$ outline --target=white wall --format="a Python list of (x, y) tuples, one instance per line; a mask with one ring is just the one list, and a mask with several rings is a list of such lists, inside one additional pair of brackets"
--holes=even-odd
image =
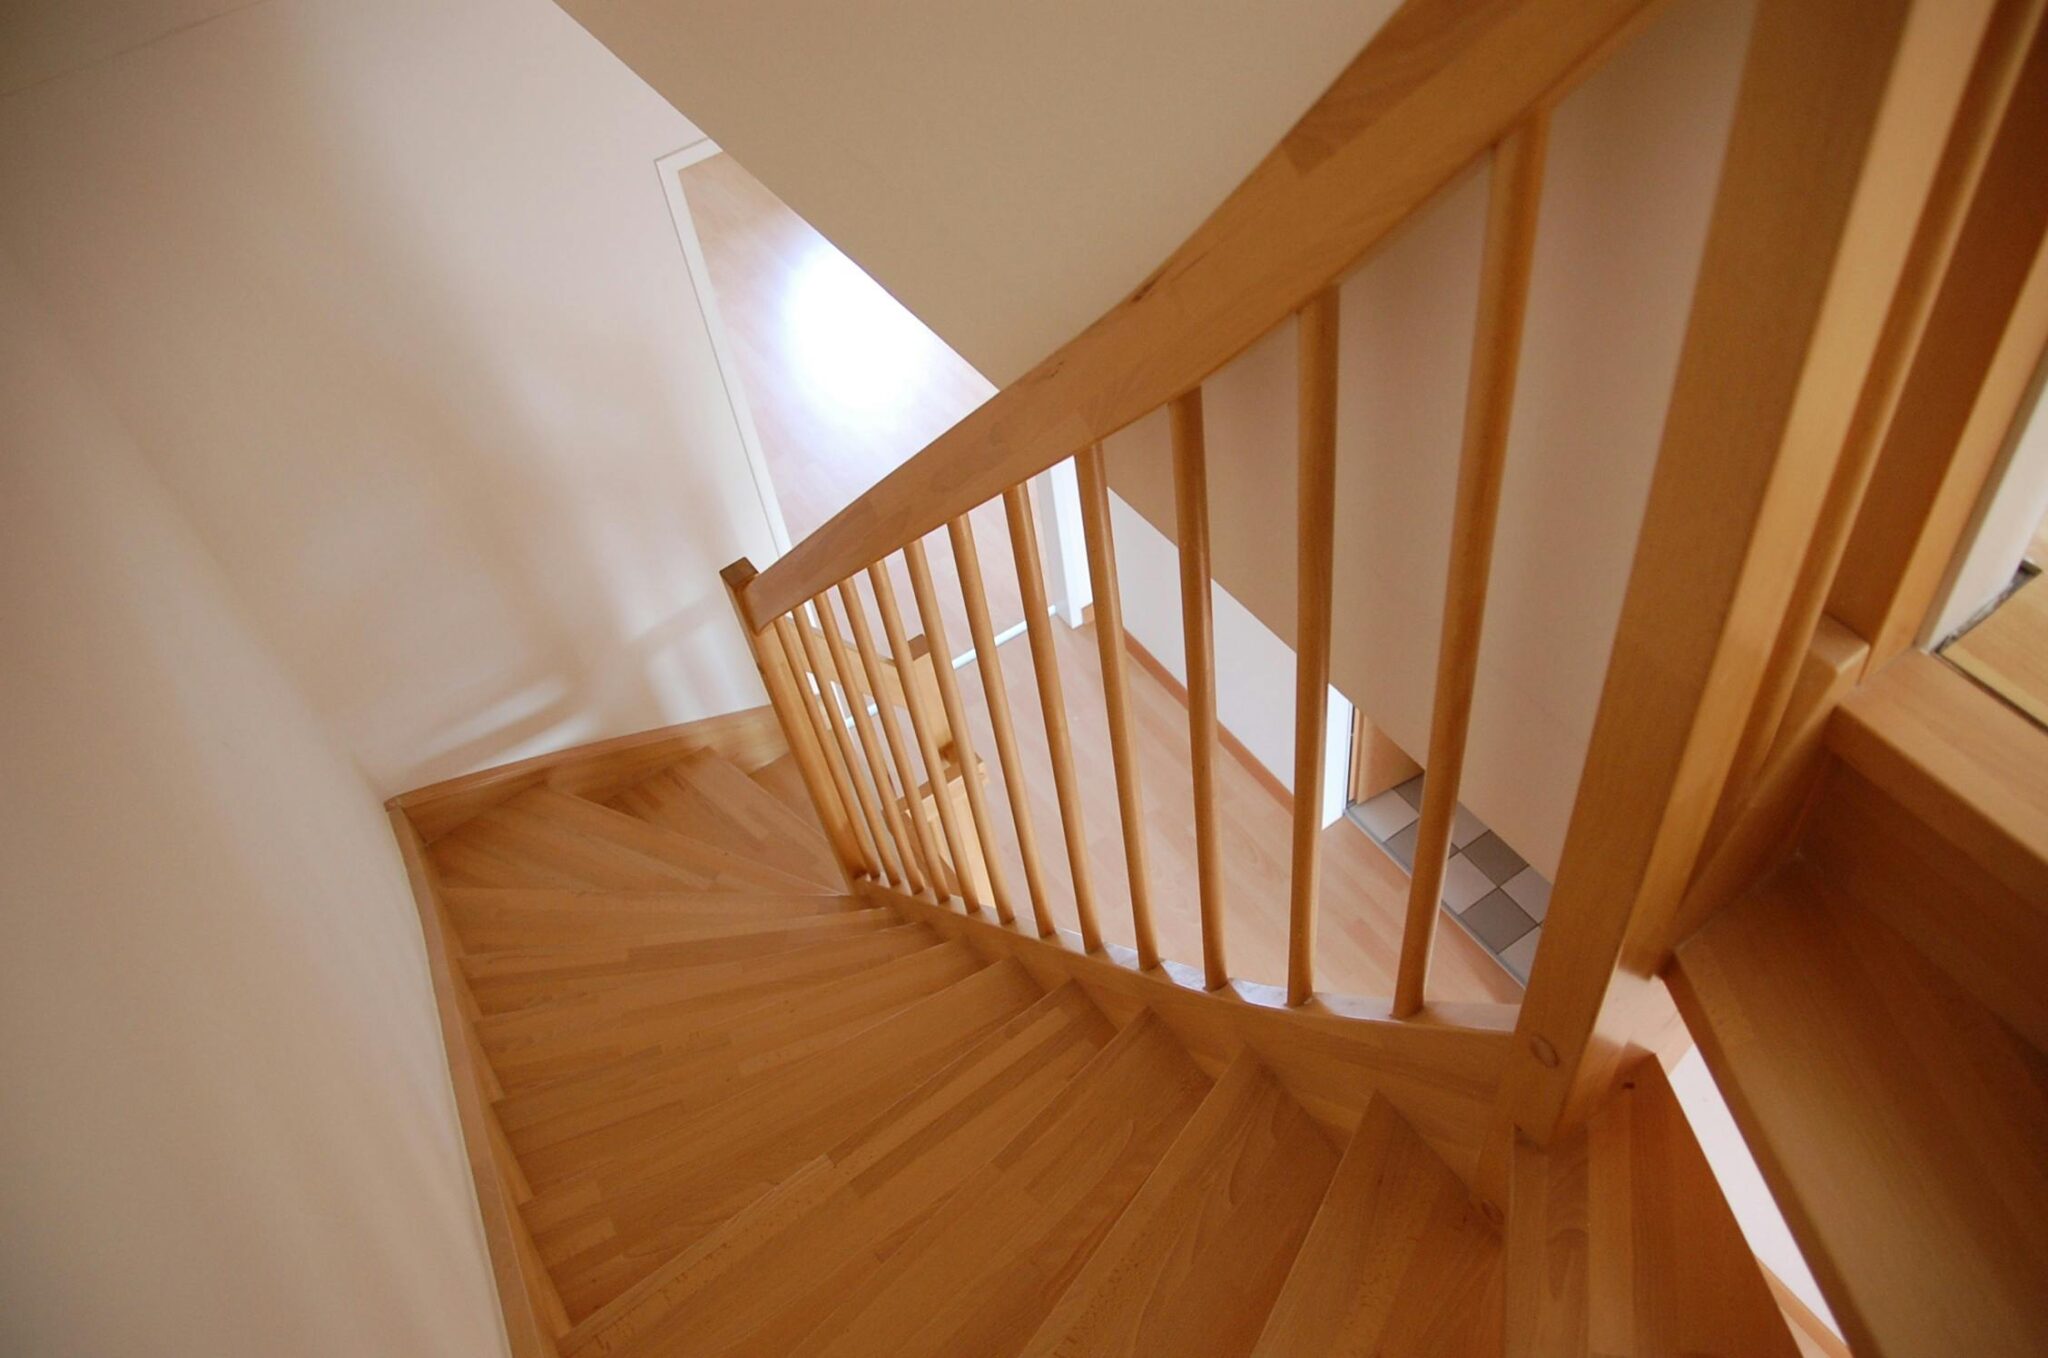
[(1262, 158), (1397, 7), (1398, 0), (1132, 0), (1097, 5), (898, 0), (885, 4), (835, 4), (806, 0), (564, 0), (562, 5), (999, 387), (1014, 379), (1133, 289)]
[(409, 892), (377, 795), (332, 743), (110, 411), (60, 346), (9, 264), (0, 258), (0, 790), (0, 1089), (0, 1352), (54, 1358), (112, 1355), (491, 1355), (505, 1347)]
[[(1678, 0), (1555, 112), (1462, 799), (1547, 876), (1554, 874), (1595, 714), (1668, 403), (1746, 42), (1750, 5), (1727, 0)], [(1482, 167), (1431, 204), (1342, 286), (1333, 682), (1405, 751), (1425, 757), (1489, 178)], [(1291, 322), (1267, 336), (1204, 385), (1214, 563), (1218, 581), (1291, 647), (1295, 614), (1296, 342)], [(1162, 411), (1109, 441), (1111, 484), (1162, 533), (1174, 531), (1168, 435)]]
[(773, 543), (696, 306), (654, 161), (699, 134), (547, 0), (265, 0), (0, 98), (0, 247), (9, 250), (320, 719), (384, 794), (544, 749), (728, 710), (763, 700), (715, 574), (737, 555), (771, 556)]

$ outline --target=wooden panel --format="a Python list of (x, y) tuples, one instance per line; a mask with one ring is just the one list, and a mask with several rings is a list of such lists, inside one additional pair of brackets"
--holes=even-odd
[(1499, 1350), (1501, 1269), (1500, 1247), (1461, 1183), (1385, 1099), (1374, 1099), (1347, 1148), (1320, 1211), (1254, 1352), (1262, 1358), (1328, 1353), (1399, 1354), (1409, 1358), (1455, 1358)]
[(1080, 930), (1091, 952), (1101, 946), (1086, 842), (1086, 812), (1080, 801), (1063, 688), (1042, 571), (1038, 541), (1027, 486), (1013, 486), (1003, 494), (1036, 681)]
[(1233, 1061), (1024, 1350), (1026, 1358), (1084, 1354), (1107, 1358), (1145, 1358), (1166, 1353), (1236, 1358), (1250, 1353), (1335, 1171), (1338, 1156), (1320, 1130), (1249, 1052)]
[(1298, 315), (1299, 408), (1295, 732), (1290, 859), (1290, 910), (1288, 989), (1291, 1004), (1305, 1003), (1313, 993), (1323, 794), (1333, 601), (1339, 302), (1333, 289), (1312, 300)]
[(828, 772), (834, 795), (831, 804), (839, 807), (848, 837), (855, 851), (849, 870), (851, 876), (881, 875), (880, 861), (871, 838), (872, 829), (863, 816), (841, 748), (841, 742), (831, 736), (832, 721), (821, 692), (825, 685), (815, 680), (815, 661), (809, 656), (801, 637), (811, 633), (796, 617), (784, 616), (775, 620), (774, 631), (810, 730), (813, 745), (819, 752), (819, 760)]
[(791, 1354), (836, 1358), (869, 1358), (873, 1355), (1000, 1358), (1020, 1352), (1042, 1317), (1144, 1181), (1207, 1091), (1208, 1083), (1158, 1021), (1143, 1016), (1123, 1029), (1043, 1113), (925, 1223), (877, 1273), (871, 1286), (853, 1297)]
[(1885, 926), (1840, 898), (1805, 865), (1794, 863), (1722, 913), (1681, 948), (1671, 984), (1704, 1055), (1853, 1352), (1866, 1355), (2034, 1353), (2048, 1329), (2048, 1160), (2048, 1062)]
[(1717, 844), (1741, 810), (1771, 751), (1838, 572), (1882, 446), (1980, 182), (2043, 9), (2042, 0), (1998, 0), (1967, 85), (1871, 364), (1832, 480), (1733, 764), (1709, 843)]
[(1146, 858), (1142, 784), (1131, 723), (1121, 598), (1102, 449), (1098, 442), (1075, 455), (1091, 584), (1094, 596), (1093, 612), (1133, 918), (1134, 942), (1143, 967), (1157, 966), (1160, 959), (1153, 923)]
[(860, 888), (866, 899), (885, 900), (946, 936), (965, 937), (988, 956), (1015, 958), (1048, 989), (1075, 980), (1115, 1019), (1125, 1020), (1145, 1009), (1163, 1018), (1206, 1070), (1219, 1075), (1242, 1046), (1253, 1050), (1296, 1100), (1336, 1136), (1348, 1138), (1375, 1092), (1388, 1098), (1461, 1178), (1472, 1175), (1515, 1014), (1511, 1005), (1434, 1003), (1412, 1020), (1393, 1022), (1386, 1000), (1348, 1000), (1322, 993), (1308, 1005), (1288, 1006), (1283, 988), (1236, 980), (1220, 991), (1207, 991), (1200, 971), (1172, 961), (1141, 971), (1134, 952), (1111, 945), (1099, 953), (1085, 953), (1073, 933), (1057, 934), (1054, 947), (989, 922), (963, 918), (867, 882)]
[(1359, 709), (1354, 708), (1348, 796), (1350, 802), (1359, 803), (1401, 784), (1422, 772), (1422, 766), (1391, 740), (1382, 729)]
[(2048, 40), (2036, 33), (1975, 193), (1890, 423), (1829, 599), (1829, 610), (1872, 643), (1872, 665), (1881, 665), (1915, 642), (1993, 462), (2015, 434), (2014, 423), (2027, 409), (2048, 327), (2048, 184), (2038, 170), (2048, 151)]
[(556, 1333), (542, 1317), (560, 1314), (561, 1305), (544, 1270), (528, 1270), (522, 1248), (523, 1224), (507, 1188), (507, 1177), (496, 1156), (483, 1080), (487, 1065), (479, 1062), (461, 998), (462, 984), (453, 964), (461, 949), (445, 922), (422, 838), (401, 809), (394, 805), (388, 813), (408, 874), (424, 934), (429, 969), (466, 1154), (479, 1203), (485, 1239), (512, 1358), (556, 1358)]
[(1453, 513), (1449, 567), (1438, 654), (1424, 790), (1395, 999), (1396, 1015), (1415, 1013), (1422, 1006), (1464, 764), (1537, 225), (1547, 145), (1547, 115), (1540, 114), (1505, 138), (1495, 152), (1461, 455)]
[(1013, 716), (985, 591), (983, 574), (971, 521), (964, 514), (947, 525), (984, 690), (989, 719), (1005, 783), (1035, 925), (1041, 938), (1053, 936), (1055, 929), (1049, 907), (1035, 828), (1029, 807), (1029, 783), (1014, 730)]
[(1542, 1145), (1588, 1114), (1610, 1087), (1672, 942), (1671, 933), (1814, 524), (1990, 8), (1989, 0), (1767, 0), (1759, 9), (1663, 440), (1581, 783), (1511, 1059), (1486, 1179), (1490, 1196), (1502, 1190), (1513, 1124)]
[(748, 614), (758, 622), (787, 611), (820, 590), (1184, 393), (1325, 288), (1537, 105), (1556, 101), (1649, 6), (1640, 0), (1410, 0), (1389, 21), (1270, 154), (1162, 266), (1100, 320), (936, 440), (770, 568), (747, 591)]
[(1169, 407), (1172, 441), (1189, 732), (1193, 827), (1196, 841), (1204, 972), (1210, 989), (1220, 988), (1230, 979), (1225, 955), (1224, 892), (1214, 766), (1218, 743), (1206, 460), (1200, 388), (1176, 397)]
[(399, 794), (388, 803), (415, 817), (424, 843), (434, 842), (479, 811), (528, 788), (546, 783), (563, 791), (603, 800), (651, 773), (693, 752), (711, 750), (749, 772), (772, 761), (788, 750), (772, 707), (763, 707), (598, 741), (473, 773)]

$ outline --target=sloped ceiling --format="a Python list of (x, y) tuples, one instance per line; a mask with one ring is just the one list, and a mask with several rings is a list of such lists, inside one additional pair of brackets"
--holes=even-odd
[(1380, 27), (1396, 0), (1135, 0), (1097, 5), (1031, 0), (877, 0), (849, 5), (786, 0), (561, 0), (561, 6), (999, 385), (1013, 379), (1132, 289), (1225, 196)]

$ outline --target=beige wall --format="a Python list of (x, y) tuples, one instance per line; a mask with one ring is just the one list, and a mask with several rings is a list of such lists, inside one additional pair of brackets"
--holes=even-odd
[(0, 98), (1, 238), (318, 716), (384, 794), (534, 752), (762, 701), (715, 572), (740, 554), (766, 558), (773, 544), (694, 299), (654, 161), (700, 134), (546, 0), (265, 0)]
[[(1554, 125), (1462, 799), (1542, 871), (1554, 873), (1599, 698), (1676, 364), (1746, 38), (1750, 6), (1725, 0), (1680, 0), (1558, 109)], [(1426, 750), (1488, 180), (1483, 168), (1451, 188), (1342, 287), (1337, 574), (1333, 683), (1418, 760)], [(1206, 384), (1214, 562), (1219, 582), (1291, 645), (1295, 632), (1295, 340), (1291, 323), (1260, 342)], [(1174, 521), (1165, 419), (1155, 414), (1110, 442), (1112, 484), (1169, 537)]]
[(0, 832), (0, 1089), (0, 1352), (49, 1358), (119, 1355), (485, 1355), (505, 1350), (410, 896), (377, 796), (332, 743), (124, 432), (0, 258)]
[(787, 0), (561, 0), (564, 7), (996, 384), (1006, 384), (1083, 328), (1142, 280), (1249, 171), (1396, 8), (1396, 0), (1127, 0), (1108, 5), (895, 0), (886, 5)]

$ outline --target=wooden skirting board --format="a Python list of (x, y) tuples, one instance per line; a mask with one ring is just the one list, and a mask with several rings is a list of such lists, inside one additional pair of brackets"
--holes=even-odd
[(386, 806), (404, 813), (423, 841), (430, 844), (486, 808), (542, 782), (561, 792), (603, 800), (649, 773), (694, 752), (709, 749), (748, 773), (774, 760), (788, 749), (772, 708), (765, 706), (602, 740), (453, 778), (397, 795)]
[(1063, 931), (1052, 940), (1033, 937), (1025, 924), (1006, 928), (990, 916), (965, 914), (865, 881), (859, 891), (970, 945), (990, 958), (1014, 957), (1048, 989), (1073, 979), (1119, 1023), (1147, 1006), (1160, 1016), (1210, 1074), (1220, 1074), (1240, 1048), (1250, 1047), (1340, 1146), (1355, 1129), (1375, 1091), (1385, 1096), (1460, 1176), (1470, 1183), (1502, 1065), (1510, 1049), (1516, 1006), (1485, 1004), (1433, 1004), (1413, 1021), (1392, 1021), (1389, 1000), (1318, 997), (1307, 1005), (1289, 1008), (1283, 988), (1236, 980), (1220, 991), (1205, 991), (1200, 968), (1169, 961), (1156, 970), (1140, 970), (1135, 952), (1112, 944), (1095, 954), (1084, 952), (1079, 936)]

